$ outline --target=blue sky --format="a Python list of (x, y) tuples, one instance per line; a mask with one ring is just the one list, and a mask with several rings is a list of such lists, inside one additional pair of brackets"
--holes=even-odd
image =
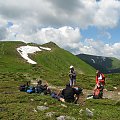
[(15, 41), (32, 42), (40, 44), (46, 43), (50, 41), (54, 42), (63, 48), (69, 51), (74, 54), (84, 53), (87, 54), (97, 55), (120, 58), (120, 33), (119, 35), (120, 27), (120, 0), (50, 0), (0, 0), (0, 41)]
[[(104, 29), (100, 29), (96, 27), (91, 26), (86, 29), (81, 29), (81, 33), (83, 37), (83, 41), (85, 38), (90, 38), (91, 39), (92, 38), (96, 40), (100, 40), (107, 44), (108, 43), (109, 44), (113, 44), (117, 42), (120, 42), (120, 26), (118, 26), (114, 28)], [(109, 33), (109, 35), (107, 34), (105, 33)]]

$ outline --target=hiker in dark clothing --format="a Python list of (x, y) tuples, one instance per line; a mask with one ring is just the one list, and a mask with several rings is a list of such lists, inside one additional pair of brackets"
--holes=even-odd
[(62, 93), (61, 94), (63, 95), (66, 102), (74, 102), (75, 101), (74, 94), (75, 96), (75, 92), (74, 87), (73, 89), (70, 85), (66, 85), (66, 88), (62, 90)]
[(38, 93), (42, 93), (45, 89), (43, 85), (42, 86), (42, 81), (40, 79), (37, 83), (37, 86), (35, 88), (35, 92)]
[(42, 93), (43, 92), (45, 94), (50, 94), (51, 92), (52, 91), (48, 88), (48, 84), (47, 83), (44, 85), (42, 85), (42, 81), (40, 80), (36, 83), (38, 83), (36, 87), (35, 88), (35, 92), (38, 93)]
[(80, 96), (83, 92), (82, 91), (83, 89), (79, 87), (75, 86), (73, 88), (75, 93), (75, 97), (74, 95), (75, 99), (74, 103), (78, 103), (76, 102), (78, 101)]
[(51, 93), (51, 97), (56, 99), (62, 102), (65, 102), (64, 97), (61, 93), (61, 92), (62, 91), (58, 90), (56, 91), (55, 91)]
[(73, 66), (71, 64), (70, 69), (69, 75), (70, 81), (70, 86), (74, 86), (76, 82), (76, 73)]

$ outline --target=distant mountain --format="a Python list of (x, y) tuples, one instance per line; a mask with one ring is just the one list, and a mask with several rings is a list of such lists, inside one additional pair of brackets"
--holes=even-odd
[(92, 55), (82, 54), (78, 54), (77, 57), (84, 61), (96, 69), (99, 69), (101, 72), (106, 73), (120, 73), (120, 60), (116, 58), (112, 57), (108, 57), (98, 56)]

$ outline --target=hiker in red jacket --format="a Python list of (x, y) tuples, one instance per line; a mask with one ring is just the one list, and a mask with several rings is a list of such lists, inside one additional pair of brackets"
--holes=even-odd
[(103, 97), (103, 91), (105, 83), (105, 77), (103, 73), (101, 73), (98, 69), (96, 73), (97, 74), (96, 77), (96, 83), (93, 93), (93, 97), (94, 99), (98, 99)]
[(94, 89), (94, 90), (98, 87), (103, 87), (104, 89), (105, 81), (105, 77), (103, 73), (101, 73), (98, 69), (96, 72), (97, 76), (96, 74), (96, 85)]

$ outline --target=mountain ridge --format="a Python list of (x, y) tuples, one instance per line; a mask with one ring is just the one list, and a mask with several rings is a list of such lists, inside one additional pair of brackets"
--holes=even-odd
[(110, 73), (120, 73), (120, 60), (116, 58), (112, 57), (99, 56), (93, 55), (83, 54), (80, 54), (76, 55), (76, 56), (84, 61), (96, 69), (98, 69), (102, 72), (107, 74)]

